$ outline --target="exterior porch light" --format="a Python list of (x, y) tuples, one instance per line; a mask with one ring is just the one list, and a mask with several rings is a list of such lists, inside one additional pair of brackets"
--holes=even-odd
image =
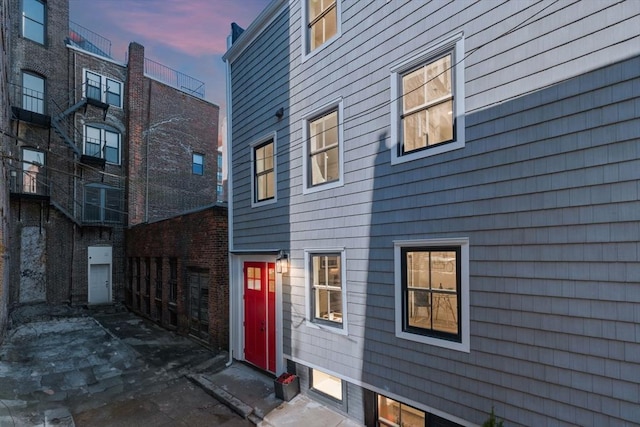
[(285, 252), (282, 250), (280, 250), (276, 258), (276, 269), (277, 273), (284, 274), (288, 273), (289, 263), (289, 255)]

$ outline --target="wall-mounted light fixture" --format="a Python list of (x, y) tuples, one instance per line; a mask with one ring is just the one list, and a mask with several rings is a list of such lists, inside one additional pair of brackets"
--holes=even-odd
[(288, 273), (289, 263), (289, 255), (285, 252), (282, 250), (280, 250), (276, 258), (276, 269), (277, 273), (285, 274)]
[(282, 118), (284, 114), (284, 109), (285, 108), (281, 107), (277, 110), (276, 111), (275, 115), (278, 119), (282, 119)]

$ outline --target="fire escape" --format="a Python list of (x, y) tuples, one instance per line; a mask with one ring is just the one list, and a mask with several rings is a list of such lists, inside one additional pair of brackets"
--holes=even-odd
[[(82, 133), (75, 127), (75, 113), (83, 108), (83, 114), (86, 115), (88, 106), (95, 106), (103, 111), (103, 120), (106, 120), (109, 104), (105, 102), (101, 101), (100, 90), (85, 84), (81, 99), (73, 104), (62, 109), (55, 101), (51, 101), (58, 110), (58, 114), (51, 118), (51, 127), (56, 134), (69, 146), (80, 159), (81, 163), (104, 168), (105, 164), (105, 159), (101, 157), (92, 156), (84, 154), (74, 141), (82, 139)], [(75, 96), (70, 96), (69, 99), (75, 99)]]
[(74, 213), (75, 194), (70, 196), (67, 204), (52, 197), (52, 186), (57, 185), (52, 175), (59, 172), (47, 166), (50, 162), (46, 157), (51, 153), (52, 137), (51, 129), (73, 152), (73, 158), (68, 160), (95, 168), (105, 169), (105, 160), (103, 156), (93, 156), (84, 154), (78, 144), (83, 139), (82, 132), (75, 127), (75, 113), (81, 110), (86, 116), (88, 108), (98, 108), (101, 112), (104, 121), (110, 104), (101, 101), (100, 88), (86, 86), (81, 90), (73, 90), (68, 95), (69, 102), (62, 106), (52, 98), (46, 104), (44, 93), (14, 84), (12, 88), (11, 107), (12, 118), (15, 123), (15, 135), (20, 136), (21, 126), (28, 125), (33, 129), (27, 138), (16, 138), (16, 145), (20, 139), (23, 146), (21, 159), (10, 166), (10, 197), (18, 202), (18, 220), (21, 216), (23, 201), (40, 202), (42, 215), (49, 217), (49, 207), (52, 206), (62, 213), (77, 225), (82, 226), (83, 224)]
[[(65, 87), (49, 87), (45, 98), (45, 82), (43, 77), (28, 72), (23, 77), (22, 84), (12, 84), (10, 92), (12, 119), (15, 124), (16, 145), (20, 144), (19, 155), (10, 161), (10, 197), (18, 202), (18, 216), (22, 215), (23, 201), (40, 203), (41, 221), (43, 216), (49, 217), (50, 206), (54, 208), (78, 226), (96, 226), (101, 227), (121, 223), (122, 200), (114, 198), (113, 193), (106, 196), (108, 184), (102, 182), (106, 165), (105, 153), (100, 149), (100, 143), (88, 143), (89, 139), (77, 125), (78, 114), (106, 121), (109, 106), (103, 90), (107, 88), (94, 80), (86, 79), (84, 86), (69, 89)], [(73, 22), (69, 22), (67, 45), (110, 59), (111, 41)], [(110, 207), (110, 215), (103, 213), (105, 203)], [(60, 149), (66, 146), (72, 151)], [(115, 188), (117, 194), (122, 189)], [(85, 178), (90, 185), (86, 187)], [(20, 128), (26, 126), (28, 130)]]

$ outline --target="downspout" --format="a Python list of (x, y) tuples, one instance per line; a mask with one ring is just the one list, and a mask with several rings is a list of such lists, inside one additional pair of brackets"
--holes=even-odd
[(150, 140), (149, 135), (151, 127), (150, 121), (151, 101), (151, 90), (153, 83), (150, 79), (148, 92), (147, 119), (147, 129), (143, 130), (144, 134), (145, 144), (145, 159), (146, 163), (145, 172), (145, 215), (144, 222), (148, 224), (149, 218), (149, 150)]
[[(75, 252), (77, 233), (77, 225), (72, 223), (71, 260), (69, 271), (69, 282), (68, 295), (69, 305), (73, 305), (73, 285), (74, 279), (73, 272), (73, 267), (75, 263)], [(74, 158), (73, 167), (72, 189), (73, 193), (72, 201), (73, 205), (72, 214), (74, 218), (78, 219), (78, 205), (77, 201), (78, 195), (78, 178), (79, 174), (78, 169), (77, 154), (73, 153)], [(71, 101), (70, 105), (75, 104), (77, 97), (76, 91), (78, 87), (76, 83), (77, 66), (76, 55), (76, 51), (71, 51), (73, 65), (72, 70), (72, 76), (70, 76), (72, 91), (71, 99), (67, 100)], [(82, 191), (81, 204), (84, 199), (84, 191)], [(80, 88), (80, 96), (83, 97), (82, 86)], [(75, 113), (73, 113), (72, 119), (75, 123)], [(75, 131), (73, 137), (75, 140)]]
[[(230, 59), (225, 59), (226, 69), (226, 97), (227, 133), (226, 141), (227, 173), (227, 184), (228, 230), (228, 248), (229, 296), (229, 359), (225, 366), (229, 367), (233, 362), (233, 305), (233, 296), (232, 289), (233, 265), (231, 255), (234, 248), (233, 229), (233, 175), (231, 167), (232, 163), (232, 100), (231, 77), (231, 72)], [(233, 35), (227, 36), (227, 50), (231, 48)]]

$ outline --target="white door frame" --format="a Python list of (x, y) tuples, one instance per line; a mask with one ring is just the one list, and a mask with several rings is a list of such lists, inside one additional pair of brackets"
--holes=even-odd
[(88, 304), (92, 304), (91, 283), (92, 278), (91, 275), (91, 266), (96, 264), (109, 265), (108, 274), (108, 303), (112, 302), (112, 246), (88, 246), (88, 253), (87, 275), (88, 297)]
[[(243, 267), (245, 262), (253, 262), (276, 263), (276, 254), (230, 254), (230, 262), (231, 266), (229, 283), (230, 287), (229, 297), (230, 307), (232, 311), (230, 328), (231, 334), (229, 347), (233, 354), (234, 359), (244, 361), (244, 355), (244, 280)], [(276, 374), (284, 372), (285, 366), (283, 352), (282, 287), (282, 275), (276, 272), (276, 291), (275, 300), (276, 334), (275, 338), (276, 354)]]

